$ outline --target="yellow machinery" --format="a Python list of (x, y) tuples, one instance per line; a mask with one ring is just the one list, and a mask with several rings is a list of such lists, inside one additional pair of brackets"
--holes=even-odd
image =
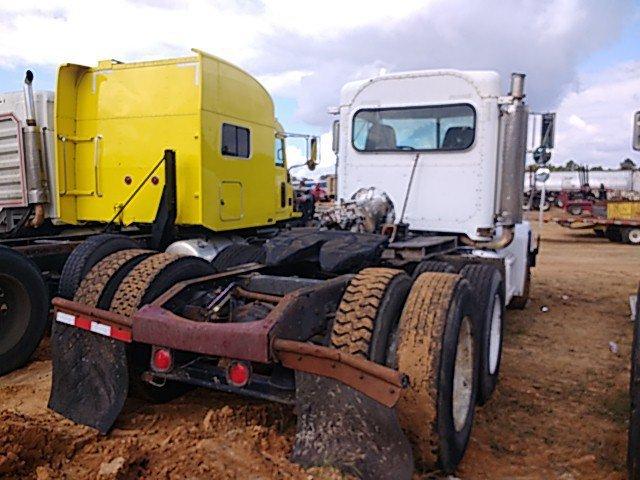
[(607, 204), (607, 219), (624, 220), (640, 220), (640, 201), (609, 201)]
[[(214, 231), (225, 231), (273, 224), (293, 217), (292, 188), (288, 181), (284, 151), (284, 137), (275, 118), (273, 101), (261, 84), (247, 73), (219, 58), (194, 49), (195, 56), (165, 60), (125, 64), (117, 61), (102, 61), (94, 68), (70, 64), (59, 67), (55, 105), (56, 154), (59, 215), (59, 221), (68, 224), (110, 221), (158, 162), (164, 149), (176, 150), (177, 188), (177, 225), (202, 225)], [(153, 222), (163, 187), (164, 172), (160, 168), (121, 213), (117, 221), (124, 224)]]

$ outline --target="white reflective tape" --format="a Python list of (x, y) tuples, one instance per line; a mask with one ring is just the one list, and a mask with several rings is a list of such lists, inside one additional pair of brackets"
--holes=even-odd
[(91, 324), (90, 329), (91, 331), (102, 335), (109, 336), (111, 335), (111, 327), (107, 325), (102, 324), (92, 321)]
[(66, 324), (70, 325), (74, 325), (76, 317), (73, 315), (58, 311), (56, 317), (56, 321)]

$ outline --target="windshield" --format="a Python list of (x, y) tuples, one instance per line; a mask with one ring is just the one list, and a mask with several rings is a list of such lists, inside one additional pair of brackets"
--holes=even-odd
[(360, 151), (410, 151), (465, 150), (473, 144), (475, 129), (475, 110), (470, 104), (376, 109), (364, 109), (357, 112), (353, 120), (352, 141), (355, 148)]

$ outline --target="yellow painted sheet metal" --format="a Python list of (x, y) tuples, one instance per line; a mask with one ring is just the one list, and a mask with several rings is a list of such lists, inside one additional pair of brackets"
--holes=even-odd
[[(66, 223), (99, 222), (109, 221), (162, 156), (165, 149), (175, 149), (177, 164), (178, 206), (177, 223), (181, 225), (202, 225), (212, 230), (219, 231), (266, 225), (292, 217), (292, 191), (286, 176), (286, 166), (277, 166), (274, 158), (276, 125), (272, 100), (267, 92), (253, 77), (220, 59), (196, 51), (196, 56), (160, 61), (125, 64), (106, 61), (93, 68), (65, 64), (59, 68), (56, 97), (56, 154), (61, 220)], [(161, 168), (136, 196), (117, 221), (124, 223), (151, 223), (155, 216), (164, 181)], [(229, 157), (221, 153), (222, 123), (226, 123), (250, 129), (250, 158)]]
[(607, 218), (612, 219), (627, 220), (631, 219), (636, 220), (640, 219), (640, 201), (610, 201), (607, 205)]

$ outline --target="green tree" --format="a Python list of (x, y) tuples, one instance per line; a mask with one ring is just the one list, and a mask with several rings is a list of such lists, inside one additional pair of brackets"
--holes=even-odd
[(565, 164), (564, 169), (570, 171), (575, 171), (579, 169), (579, 165), (574, 161), (572, 160), (570, 160)]
[(629, 158), (624, 159), (620, 164), (620, 169), (623, 170), (635, 170), (637, 167), (634, 161)]

